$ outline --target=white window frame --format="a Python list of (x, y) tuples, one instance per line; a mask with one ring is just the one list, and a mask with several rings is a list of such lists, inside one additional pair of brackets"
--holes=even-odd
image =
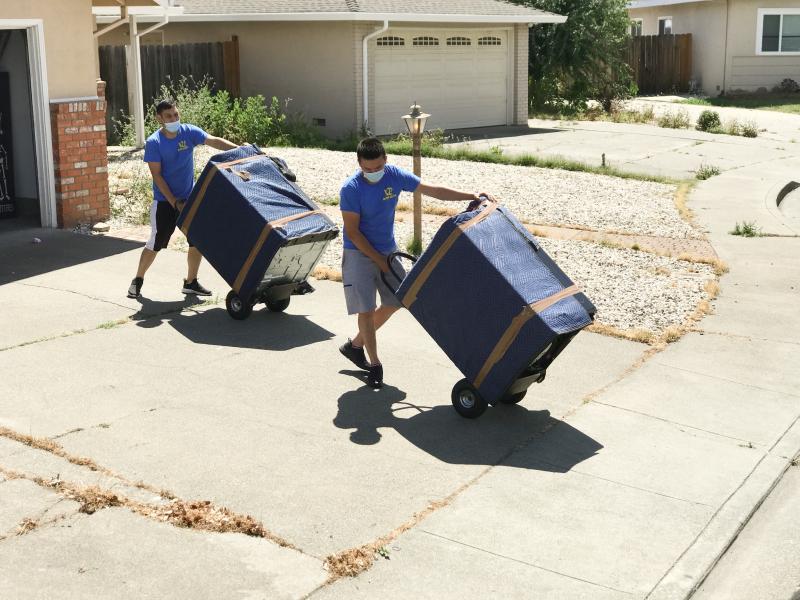
[(54, 159), (53, 154), (50, 111), (44, 36), (44, 25), (42, 19), (0, 19), (0, 29), (21, 29), (25, 31), (27, 40), (28, 63), (30, 76), (33, 128), (34, 132), (34, 143), (41, 226), (54, 228), (58, 227), (56, 206)]
[[(638, 23), (640, 32), (637, 36), (639, 36), (643, 35), (643, 18), (632, 18), (630, 19), (631, 25), (636, 24)], [(631, 37), (637, 37), (635, 36), (631, 35), (633, 36)]]
[(662, 35), (660, 32), (661, 28), (660, 24), (662, 20), (670, 19), (670, 33), (665, 35), (674, 35), (674, 20), (672, 16), (659, 16), (657, 20), (657, 27), (658, 35)]
[(777, 15), (781, 16), (780, 27), (778, 36), (780, 49), (782, 42), (783, 15), (800, 15), (800, 8), (759, 8), (757, 12), (757, 27), (755, 47), (755, 54), (761, 56), (796, 56), (800, 55), (800, 51), (766, 51), (762, 50), (763, 21), (765, 15)]

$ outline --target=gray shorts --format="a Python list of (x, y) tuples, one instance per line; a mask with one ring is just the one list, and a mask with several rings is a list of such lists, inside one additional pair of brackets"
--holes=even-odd
[[(403, 306), (382, 280), (380, 269), (372, 260), (358, 250), (345, 248), (343, 251), (342, 270), (343, 285), (347, 309), (349, 315), (373, 311), (376, 307), (376, 292), (380, 295), (381, 305), (397, 307)], [(399, 259), (395, 259), (393, 263), (396, 272), (405, 277), (405, 271)], [(400, 282), (389, 272), (386, 276), (388, 281), (394, 286), (398, 286)]]

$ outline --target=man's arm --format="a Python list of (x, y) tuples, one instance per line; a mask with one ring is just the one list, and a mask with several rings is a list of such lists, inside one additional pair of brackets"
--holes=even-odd
[(207, 145), (220, 150), (229, 150), (234, 149), (239, 146), (225, 139), (220, 137), (208, 135), (204, 142)]
[(161, 162), (147, 162), (148, 166), (155, 184), (162, 193), (173, 208), (175, 208), (177, 200), (171, 191), (166, 181), (161, 174)]
[(360, 214), (348, 211), (342, 211), (345, 232), (348, 238), (351, 240), (358, 250), (375, 262), (383, 272), (390, 272), (387, 264), (386, 257), (377, 251), (360, 231)]
[(487, 193), (483, 192), (478, 193), (464, 192), (445, 187), (426, 184), (421, 182), (417, 189), (424, 195), (446, 201), (479, 200), (481, 196), (485, 196), (494, 202), (493, 197)]

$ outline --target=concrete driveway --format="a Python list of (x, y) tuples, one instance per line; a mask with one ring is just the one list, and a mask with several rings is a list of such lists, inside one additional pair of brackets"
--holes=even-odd
[(800, 451), (800, 383), (795, 366), (799, 338), (797, 237), (735, 238), (727, 234), (733, 219), (755, 214), (768, 232), (783, 231), (780, 211), (764, 208), (772, 190), (800, 170), (800, 159), (796, 156), (732, 170), (698, 185), (690, 204), (729, 268), (714, 313), (678, 342), (659, 352), (644, 345), (587, 333), (580, 334), (521, 405), (492, 408), (476, 422), (459, 418), (449, 404), (450, 388), (461, 375), (407, 312), (399, 313), (381, 334), (387, 386), (376, 393), (335, 349), (356, 326), (345, 314), (340, 284), (318, 281), (316, 294), (294, 299), (285, 314), (256, 313), (244, 323), (230, 320), (221, 303), (228, 289), (206, 264), (200, 279), (218, 295), (207, 303), (190, 303), (178, 292), (186, 255), (166, 250), (148, 274), (141, 303), (124, 298), (140, 248), (135, 243), (56, 231), (26, 230), (0, 235), (0, 355), (5, 376), (0, 380), (0, 597), (233, 598), (686, 598), (697, 587)]

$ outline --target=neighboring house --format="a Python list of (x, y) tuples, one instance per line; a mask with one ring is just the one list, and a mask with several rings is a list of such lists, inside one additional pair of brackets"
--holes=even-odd
[[(431, 115), (427, 127), (456, 128), (527, 123), (528, 113), (528, 27), (534, 24), (564, 22), (564, 17), (497, 0), (415, 0), (400, 3), (381, 0), (177, 0), (168, 17), (169, 22), (142, 39), (143, 43), (171, 44), (224, 41), (238, 35), (241, 91), (243, 96), (259, 94), (291, 100), (288, 110), (302, 113), (330, 137), (360, 130), (365, 123), (375, 134), (396, 133), (406, 128), (401, 118), (416, 100)], [(127, 30), (121, 29), (104, 37), (103, 44), (130, 44)], [(138, 13), (137, 19), (142, 28), (152, 26), (159, 18)]]
[(629, 5), (629, 14), (632, 20), (632, 32), (644, 35), (692, 33), (693, 51), (693, 79), (706, 94), (770, 91), (786, 77), (800, 82), (800, 4), (797, 0), (780, 2), (748, 0), (632, 0)]
[(13, 185), (13, 202), (2, 202), (5, 217), (15, 212), (19, 223), (29, 224), (36, 219), (45, 227), (71, 227), (78, 223), (95, 222), (108, 217), (109, 209), (103, 85), (98, 83), (97, 46), (93, 35), (94, 23), (92, 8), (104, 6), (168, 6), (168, 0), (0, 0), (0, 72), (8, 73), (0, 78), (0, 105), (5, 106), (0, 127), (3, 193)]

